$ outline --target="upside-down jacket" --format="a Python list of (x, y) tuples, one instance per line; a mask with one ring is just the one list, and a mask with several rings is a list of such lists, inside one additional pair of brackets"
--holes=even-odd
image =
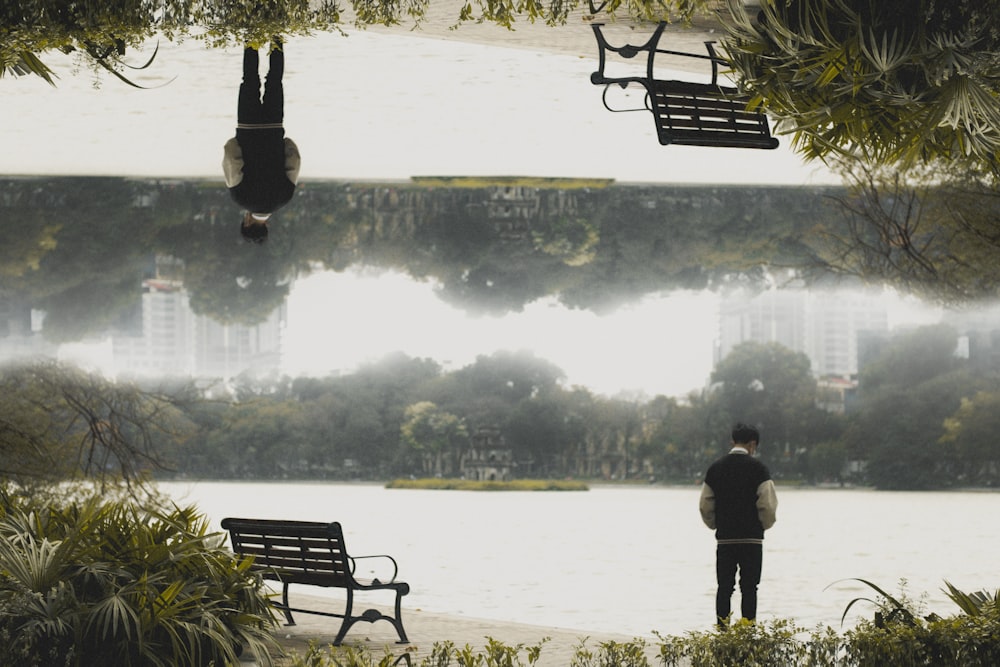
[(238, 127), (236, 137), (229, 140), (224, 147), (223, 169), (226, 183), (233, 200), (248, 211), (258, 213), (271, 213), (290, 201), (294, 194), (301, 160), (297, 146), (291, 139), (283, 136), (283, 131), (280, 126)]

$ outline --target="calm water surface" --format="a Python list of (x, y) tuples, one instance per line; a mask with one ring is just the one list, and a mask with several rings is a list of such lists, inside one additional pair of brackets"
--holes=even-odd
[[(698, 488), (627, 488), (598, 486), (580, 493), (417, 491), (388, 489), (369, 484), (174, 482), (160, 487), (178, 502), (196, 503), (216, 527), (225, 516), (336, 521), (343, 523), (349, 551), (356, 555), (387, 553), (397, 557), (401, 578), (411, 583), (412, 593), (403, 601), (406, 608), (591, 631), (619, 632), (635, 636), (705, 629), (711, 624), (714, 606), (714, 540), (697, 513)], [(843, 609), (851, 599), (870, 592), (855, 582), (834, 583), (853, 576), (868, 579), (896, 595), (904, 578), (909, 596), (924, 599), (925, 609), (947, 615), (957, 610), (940, 591), (946, 579), (964, 590), (996, 589), (1000, 537), (994, 527), (1000, 510), (1000, 493), (893, 493), (864, 490), (779, 489), (778, 524), (767, 534), (759, 618), (790, 617), (807, 627), (822, 624), (838, 627)], [(870, 615), (870, 608), (856, 605), (860, 614)]]

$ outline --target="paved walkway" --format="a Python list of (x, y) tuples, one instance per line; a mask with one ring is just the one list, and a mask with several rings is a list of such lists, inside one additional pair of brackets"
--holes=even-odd
[[(416, 31), (409, 25), (350, 30), (348, 38), (329, 32), (287, 41), (285, 125), (303, 153), (302, 180), (400, 180), (429, 175), (521, 175), (547, 177), (613, 178), (622, 183), (741, 183), (796, 184), (841, 181), (822, 166), (805, 166), (786, 141), (777, 151), (742, 151), (658, 145), (652, 120), (647, 113), (610, 114), (601, 102), (602, 90), (588, 81), (597, 64), (597, 49), (587, 16), (577, 12), (561, 27), (518, 21), (513, 32), (492, 24), (466, 24), (452, 31), (461, 0), (434, 1), (431, 15)], [(75, 74), (72, 58), (55, 53), (47, 61), (61, 76), (56, 89), (34, 76), (3, 81), (4, 111), (19, 124), (0, 130), (0, 173), (24, 175), (115, 175), (220, 179), (221, 146), (232, 133), (241, 57), (240, 49), (208, 49), (199, 41), (161, 42), (155, 65), (136, 77), (148, 90), (136, 90), (105, 76), (98, 90), (87, 70)], [(702, 52), (701, 40), (721, 36), (707, 24), (692, 30), (674, 25), (664, 43), (681, 50)], [(620, 21), (606, 30), (614, 44), (644, 41), (653, 28), (645, 26), (638, 33)], [(638, 89), (614, 92), (616, 108), (641, 108), (642, 93)], [(667, 67), (697, 66), (689, 80), (709, 80), (704, 60), (672, 59)], [(129, 54), (136, 63), (156, 45), (152, 40), (147, 50)], [(40, 139), (60, 150), (39, 150)], [(635, 62), (615, 63), (634, 73)]]
[[(407, 650), (412, 654), (414, 666), (430, 654), (436, 642), (452, 641), (459, 648), (469, 645), (477, 652), (481, 652), (490, 637), (508, 646), (523, 644), (526, 648), (537, 644), (548, 637), (541, 650), (538, 667), (568, 667), (578, 647), (585, 641), (589, 649), (596, 650), (603, 641), (629, 642), (637, 638), (626, 635), (530, 625), (512, 622), (470, 618), (416, 610), (405, 607), (405, 597), (402, 616), (410, 644), (402, 645), (396, 643), (398, 638), (392, 625), (384, 620), (371, 624), (362, 622), (355, 624), (344, 641), (344, 646), (365, 647), (377, 659), (383, 656), (386, 648), (398, 655)], [(294, 652), (301, 656), (307, 651), (310, 641), (327, 648), (332, 643), (340, 624), (340, 619), (306, 614), (295, 614), (296, 626), (280, 626), (277, 636), (282, 647), (289, 655)], [(292, 590), (294, 606), (340, 613), (344, 607), (341, 600), (300, 594)], [(656, 650), (654, 640), (647, 639), (650, 645), (647, 651), (652, 665)], [(356, 598), (355, 612), (362, 611), (368, 607)], [(526, 651), (521, 651), (522, 664), (528, 664)]]
[[(454, 29), (462, 2), (450, 1), (433, 4), (428, 9), (427, 15), (417, 27), (410, 21), (397, 26), (369, 26), (366, 30), (376, 33), (396, 33), (462, 42), (571, 55), (596, 61), (597, 49), (591, 26), (596, 19), (587, 11), (577, 9), (569, 15), (565, 25), (549, 26), (542, 22), (532, 23), (520, 17), (511, 30), (491, 23), (465, 22)], [(705, 52), (703, 43), (707, 40), (720, 40), (724, 34), (717, 20), (710, 15), (696, 17), (690, 26), (675, 24), (668, 25), (659, 45), (664, 48), (701, 54)], [(603, 17), (596, 18), (605, 24), (603, 31), (611, 43), (617, 45), (626, 43), (641, 44), (647, 40), (655, 25), (639, 25), (634, 21), (625, 18), (623, 13), (613, 22)], [(670, 68), (697, 72), (706, 72), (704, 62), (679, 60), (670, 62)]]

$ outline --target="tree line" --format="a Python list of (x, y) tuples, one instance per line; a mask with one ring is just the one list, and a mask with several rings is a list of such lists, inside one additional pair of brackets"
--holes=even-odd
[(387, 184), (339, 182), (302, 184), (292, 205), (272, 222), (272, 239), (259, 248), (237, 243), (239, 218), (220, 183), (200, 181), (141, 181), (113, 178), (56, 178), (0, 180), (0, 218), (18, 221), (22, 233), (0, 252), (0, 298), (47, 313), (43, 334), (54, 342), (75, 341), (121, 327), (141, 301), (141, 280), (154, 277), (155, 257), (173, 257), (177, 275), (159, 276), (182, 282), (195, 312), (220, 322), (253, 325), (263, 321), (286, 299), (292, 281), (315, 270), (343, 271), (358, 266), (397, 271), (419, 280), (434, 280), (443, 300), (469, 313), (517, 312), (534, 301), (551, 295), (571, 307), (603, 312), (662, 290), (715, 288), (731, 284), (766, 285), (766, 265), (791, 265), (812, 255), (802, 243), (819, 221), (836, 221), (832, 199), (844, 189), (737, 186), (613, 186), (598, 188), (437, 187), (408, 182)]
[(1000, 448), (994, 435), (1000, 424), (1000, 378), (995, 364), (955, 357), (956, 331), (948, 325), (926, 326), (870, 347), (855, 397), (848, 397), (844, 414), (819, 408), (830, 403), (804, 355), (775, 344), (746, 343), (734, 349), (713, 371), (710, 385), (683, 398), (602, 396), (580, 387), (565, 387), (561, 369), (527, 352), (499, 352), (447, 373), (436, 362), (395, 354), (345, 375), (322, 377), (239, 377), (228, 386), (114, 382), (51, 362), (6, 367), (0, 380), (0, 442), (5, 478), (24, 484), (89, 475), (120, 475), (139, 480), (147, 470), (162, 478), (382, 480), (399, 476), (460, 476), (460, 461), (481, 429), (493, 431), (510, 451), (513, 476), (695, 483), (712, 460), (727, 450), (729, 429), (736, 420), (756, 423), (762, 432), (762, 454), (777, 479), (792, 482), (869, 484), (882, 489), (931, 489), (961, 486), (994, 486), (1000, 479)]

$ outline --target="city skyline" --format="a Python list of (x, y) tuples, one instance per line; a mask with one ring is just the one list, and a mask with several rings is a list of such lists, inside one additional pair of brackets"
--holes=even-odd
[[(725, 344), (720, 308), (725, 300), (709, 291), (651, 295), (602, 317), (590, 311), (569, 309), (548, 298), (530, 304), (521, 312), (498, 317), (473, 317), (439, 300), (433, 283), (416, 281), (397, 273), (356, 270), (340, 273), (322, 272), (294, 281), (288, 301), (262, 325), (224, 327), (204, 317), (192, 315), (179, 325), (189, 333), (172, 336), (185, 349), (188, 361), (179, 362), (178, 351), (164, 347), (165, 321), (177, 322), (187, 317), (176, 310), (167, 317), (166, 303), (178, 299), (177, 289), (152, 289), (148, 280), (144, 289), (145, 343), (134, 333), (107, 337), (96, 343), (63, 345), (58, 357), (109, 373), (133, 374), (142, 371), (141, 357), (148, 368), (201, 369), (200, 373), (219, 378), (228, 367), (230, 378), (251, 367), (260, 372), (318, 376), (353, 373), (359, 366), (399, 351), (416, 358), (433, 358), (448, 372), (473, 363), (476, 357), (502, 351), (527, 350), (565, 371), (567, 386), (579, 385), (602, 395), (662, 395), (682, 397), (705, 386)], [(938, 310), (886, 294), (886, 332), (901, 326), (934, 322), (941, 318)], [(758, 295), (757, 299), (808, 298), (783, 289)], [(159, 348), (164, 356), (159, 362), (148, 358), (150, 350)], [(161, 310), (161, 325), (153, 325), (151, 316)], [(229, 335), (231, 345), (220, 342)]]

